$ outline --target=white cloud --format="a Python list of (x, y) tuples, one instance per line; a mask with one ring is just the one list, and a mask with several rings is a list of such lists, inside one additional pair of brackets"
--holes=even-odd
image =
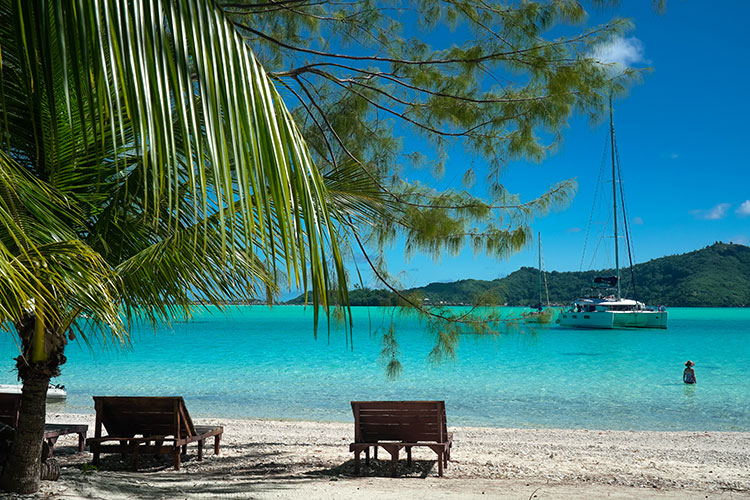
[(671, 159), (675, 159), (679, 158), (679, 154), (675, 153), (672, 153), (670, 156)]
[(632, 219), (632, 223), (636, 225), (642, 225), (643, 223), (643, 219), (640, 217), (635, 217)]
[(567, 229), (566, 228), (566, 232), (574, 233), (581, 232), (581, 228), (577, 227), (572, 227)]
[(643, 43), (638, 39), (634, 37), (627, 38), (617, 37), (610, 41), (596, 47), (593, 52), (592, 57), (604, 64), (614, 64), (615, 69), (618, 71), (637, 63), (645, 62)]
[(692, 215), (697, 219), (710, 220), (717, 220), (725, 217), (726, 213), (730, 206), (730, 203), (720, 203), (708, 210), (693, 210), (689, 212)]
[(745, 200), (740, 206), (735, 212), (735, 213), (741, 217), (743, 217), (750, 216), (750, 200)]

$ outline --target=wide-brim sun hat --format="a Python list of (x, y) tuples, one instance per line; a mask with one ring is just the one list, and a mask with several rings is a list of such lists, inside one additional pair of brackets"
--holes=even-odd
[(691, 367), (695, 365), (695, 363), (690, 360), (688, 360), (685, 364), (685, 366)]

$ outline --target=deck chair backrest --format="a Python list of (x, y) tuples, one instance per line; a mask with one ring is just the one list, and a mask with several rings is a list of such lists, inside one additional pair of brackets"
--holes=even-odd
[(355, 401), (351, 403), (355, 421), (355, 442), (396, 441), (416, 442), (425, 441), (445, 442), (447, 435), (446, 415), (444, 401)]
[(162, 436), (188, 437), (196, 434), (192, 421), (187, 411), (182, 397), (116, 397), (94, 396), (97, 419), (97, 426), (96, 433), (100, 435), (99, 423), (103, 425), (109, 435), (127, 437), (138, 435), (147, 436), (164, 435)]
[(18, 415), (20, 406), (21, 396), (20, 394), (0, 394), (0, 422), (15, 428), (18, 422)]

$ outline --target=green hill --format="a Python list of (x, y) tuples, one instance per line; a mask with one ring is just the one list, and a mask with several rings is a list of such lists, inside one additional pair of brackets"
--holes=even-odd
[[(705, 248), (684, 254), (663, 257), (634, 266), (635, 288), (631, 282), (630, 269), (621, 270), (623, 293), (651, 305), (665, 305), (675, 307), (750, 307), (750, 247), (737, 244), (727, 244), (719, 242)], [(426, 286), (405, 290), (406, 294), (417, 296), (432, 304), (474, 304), (480, 296), (485, 303), (527, 306), (538, 302), (538, 270), (528, 267), (524, 267), (503, 278), (490, 281), (469, 279), (448, 283), (432, 283)], [(568, 303), (587, 289), (595, 276), (610, 276), (614, 274), (613, 268), (597, 271), (575, 272), (547, 272), (547, 280), (551, 302), (559, 304)], [(396, 295), (385, 290), (353, 289), (350, 295), (350, 304), (355, 305), (397, 305), (399, 301)], [(302, 296), (287, 303), (302, 303)]]

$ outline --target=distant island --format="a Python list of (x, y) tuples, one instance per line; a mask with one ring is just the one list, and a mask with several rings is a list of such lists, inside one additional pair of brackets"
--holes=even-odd
[[(635, 287), (632, 282), (629, 268), (621, 269), (622, 291), (650, 305), (663, 305), (675, 307), (750, 307), (750, 247), (738, 244), (718, 242), (705, 248), (684, 254), (663, 257), (634, 265)], [(426, 286), (404, 290), (404, 294), (431, 304), (456, 305), (472, 305), (479, 300), (488, 305), (530, 306), (538, 302), (538, 272), (535, 268), (524, 267), (503, 278), (489, 281), (470, 279), (447, 283), (432, 283)], [(596, 271), (576, 272), (547, 272), (550, 301), (554, 304), (567, 304), (587, 289), (595, 276), (610, 276), (614, 274), (614, 268)], [(350, 290), (349, 298), (351, 306), (394, 306), (400, 303), (399, 296), (387, 290), (362, 288)], [(304, 304), (304, 296), (299, 296), (286, 304)]]

